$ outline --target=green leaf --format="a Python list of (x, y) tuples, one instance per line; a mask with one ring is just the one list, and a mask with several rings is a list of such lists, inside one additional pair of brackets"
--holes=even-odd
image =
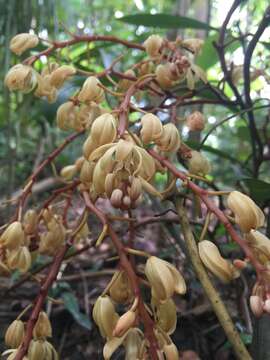
[[(208, 37), (204, 43), (203, 47), (200, 54), (198, 56), (196, 62), (196, 64), (205, 70), (209, 69), (219, 61), (219, 58), (218, 53), (216, 49), (213, 44), (213, 43), (218, 41), (219, 34), (214, 34), (214, 35), (208, 36)], [(240, 47), (240, 41), (236, 41), (225, 47), (225, 53), (230, 52), (230, 53), (234, 51), (239, 47)], [(228, 37), (226, 41), (230, 41), (231, 37)]]
[(258, 203), (260, 204), (270, 200), (270, 183), (257, 179), (249, 178), (245, 178), (247, 179), (242, 179), (242, 180), (248, 188), (250, 192), (251, 197)]
[(217, 29), (212, 27), (206, 23), (190, 18), (186, 17), (166, 14), (162, 13), (156, 14), (146, 14), (148, 13), (143, 14), (138, 14), (130, 15), (117, 19), (123, 22), (139, 26), (142, 25), (146, 27), (163, 28), (167, 29), (168, 28), (183, 29), (188, 28), (192, 29), (217, 30)]
[(61, 294), (61, 297), (64, 303), (65, 308), (69, 311), (77, 322), (82, 326), (89, 330), (91, 330), (92, 325), (88, 317), (88, 316), (81, 312), (80, 311), (78, 300), (71, 292), (65, 292)]

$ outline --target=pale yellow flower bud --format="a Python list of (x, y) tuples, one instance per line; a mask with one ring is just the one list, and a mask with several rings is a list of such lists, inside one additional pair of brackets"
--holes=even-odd
[(24, 337), (25, 331), (24, 327), (24, 323), (20, 320), (14, 320), (9, 326), (5, 334), (5, 342), (8, 347), (13, 348), (18, 348), (20, 345)]
[(174, 343), (170, 343), (172, 344), (165, 345), (163, 348), (163, 351), (166, 357), (166, 360), (179, 360), (179, 354), (177, 348)]
[(202, 113), (198, 111), (196, 111), (192, 113), (187, 117), (186, 123), (190, 131), (201, 131), (204, 129), (205, 121), (204, 117)]
[(124, 271), (117, 271), (114, 275), (112, 281), (112, 285), (110, 286), (109, 293), (112, 300), (118, 303), (123, 304), (124, 304), (132, 300), (133, 296), (133, 294), (131, 286), (129, 279), (127, 275)]
[(21, 55), (24, 52), (29, 49), (37, 46), (39, 42), (39, 40), (37, 36), (33, 34), (26, 33), (22, 33), (13, 37), (10, 42), (10, 50), (17, 55)]
[(270, 239), (263, 234), (258, 231), (254, 230), (251, 230), (247, 235), (246, 233), (246, 238), (259, 261), (264, 264), (267, 264), (270, 260)]
[(116, 312), (113, 304), (109, 296), (100, 296), (96, 301), (96, 302), (93, 309), (93, 318), (96, 324), (98, 325), (101, 335), (106, 338), (112, 338), (113, 334), (113, 331), (119, 318), (119, 316)]
[(113, 142), (115, 140), (117, 133), (117, 126), (116, 119), (110, 114), (108, 113), (100, 115), (98, 118), (96, 118), (92, 125), (91, 130), (91, 138), (94, 139), (95, 143), (99, 145), (101, 145)]
[(37, 81), (38, 85), (34, 93), (35, 96), (40, 97), (47, 97), (48, 102), (51, 103), (55, 102), (57, 97), (57, 89), (51, 85), (50, 80), (51, 79), (50, 75), (40, 76), (38, 73), (37, 75)]
[(11, 91), (19, 90), (23, 92), (23, 93), (27, 93), (33, 90), (37, 83), (37, 78), (35, 73), (33, 69), (29, 66), (21, 64), (16, 64), (18, 65), (13, 66), (8, 72), (5, 77), (4, 83), (9, 89)]
[(161, 302), (163, 302), (170, 298), (175, 292), (183, 295), (186, 291), (186, 285), (184, 279), (180, 273), (174, 266), (167, 262), (152, 255), (146, 262), (145, 270), (145, 274), (151, 286), (152, 290), (152, 296)]
[(125, 313), (119, 318), (113, 331), (113, 336), (118, 337), (122, 337), (133, 325), (136, 319), (136, 314), (134, 311), (130, 310)]
[(68, 165), (61, 169), (60, 175), (63, 179), (67, 180), (71, 180), (75, 175), (77, 173), (77, 169), (75, 165)]
[(270, 314), (270, 299), (266, 299), (268, 300), (265, 300), (263, 308), (266, 313)]
[(196, 55), (199, 53), (204, 43), (205, 42), (201, 39), (198, 39), (194, 38), (195, 39), (187, 39), (181, 42), (181, 46), (182, 45), (190, 50)]
[(157, 57), (161, 48), (163, 43), (163, 39), (158, 35), (151, 35), (145, 40), (144, 44), (143, 44), (147, 53), (150, 57)]
[[(14, 350), (8, 357), (6, 360), (14, 360), (17, 354), (18, 350)], [(25, 356), (24, 355), (23, 360), (29, 360), (29, 358)]]
[(202, 240), (198, 245), (199, 253), (201, 260), (207, 269), (221, 280), (222, 282), (227, 283), (234, 279), (234, 278), (239, 277), (239, 273), (237, 269), (228, 261), (222, 257), (217, 246), (213, 243), (207, 240)]
[(15, 221), (9, 225), (3, 233), (0, 238), (0, 243), (4, 246), (8, 248), (10, 250), (17, 248), (24, 243), (25, 240), (25, 236), (21, 222), (17, 221)]
[(69, 101), (64, 103), (57, 109), (56, 119), (57, 121), (57, 126), (62, 130), (68, 130), (73, 129), (76, 121), (77, 111), (76, 112), (76, 107), (73, 102)]
[(50, 84), (54, 87), (59, 89), (64, 83), (67, 79), (76, 73), (76, 69), (74, 67), (67, 65), (62, 65), (52, 72), (50, 78)]
[(169, 63), (165, 64), (159, 64), (156, 68), (155, 72), (156, 76), (156, 79), (160, 86), (165, 89), (172, 87), (174, 85), (174, 81), (173, 81), (171, 72), (171, 68)]
[(170, 123), (169, 123), (163, 126), (163, 132), (161, 137), (157, 140), (156, 139), (156, 143), (161, 151), (168, 152), (177, 152), (180, 146), (181, 142), (179, 132), (177, 128), (174, 124)]
[(177, 322), (177, 313), (175, 304), (173, 300), (169, 299), (165, 302), (161, 304), (155, 299), (153, 298), (151, 303), (154, 310), (156, 314), (157, 320), (157, 325), (164, 331), (168, 334), (172, 334), (175, 330)]
[(104, 93), (103, 89), (99, 86), (100, 82), (96, 77), (92, 76), (89, 76), (84, 83), (82, 88), (78, 95), (78, 100), (85, 103), (90, 103), (93, 101), (97, 103), (103, 102), (102, 101), (104, 97)]
[(228, 197), (227, 203), (230, 210), (234, 213), (236, 222), (244, 233), (248, 233), (250, 230), (260, 228), (264, 223), (265, 217), (262, 211), (255, 203), (251, 198), (237, 191), (232, 191)]
[(121, 207), (122, 203), (123, 193), (123, 191), (119, 189), (114, 189), (110, 198), (110, 201), (113, 207), (117, 208)]
[(263, 308), (264, 304), (261, 298), (257, 295), (253, 295), (251, 296), (250, 297), (250, 307), (253, 314), (258, 318), (262, 316), (263, 312)]
[(33, 333), (34, 339), (44, 338), (48, 337), (52, 337), (52, 329), (50, 321), (47, 315), (44, 311), (39, 312), (39, 316), (34, 328)]
[(188, 161), (188, 169), (191, 174), (195, 174), (197, 175), (201, 174), (205, 175), (209, 173), (211, 171), (211, 167), (209, 162), (206, 157), (205, 157), (199, 152), (194, 150), (192, 151), (191, 152), (191, 157)]
[[(134, 82), (134, 81), (127, 79), (123, 79), (119, 81), (118, 87), (120, 91), (124, 91), (128, 90), (128, 89)], [(135, 72), (131, 69), (128, 70), (123, 73), (127, 76), (134, 77), (136, 78), (136, 76)]]
[(141, 358), (140, 355), (142, 344), (142, 335), (139, 329), (135, 328), (128, 330), (124, 345), (125, 347), (125, 360), (136, 360)]
[(44, 356), (46, 356), (46, 348), (45, 341), (43, 340), (31, 340), (29, 347), (28, 354), (29, 360), (43, 360), (48, 359)]
[(93, 173), (95, 165), (95, 164), (86, 160), (84, 160), (84, 161), (81, 168), (80, 175), (80, 181), (81, 179), (82, 183), (87, 184), (91, 182), (92, 181)]
[(24, 232), (27, 234), (31, 234), (36, 230), (38, 223), (38, 215), (36, 211), (32, 209), (28, 209), (30, 210), (27, 210), (24, 216), (23, 221)]
[(10, 269), (12, 269), (12, 270), (16, 269), (23, 273), (27, 272), (31, 265), (32, 259), (31, 260), (31, 255), (28, 248), (25, 246), (20, 246), (19, 248), (9, 251), (8, 252), (7, 259), (7, 263)]
[(51, 255), (49, 256), (55, 255), (56, 252), (64, 245), (66, 232), (64, 225), (52, 218), (47, 224), (49, 231), (45, 233), (41, 234), (39, 246), (39, 253), (44, 254)]
[(142, 185), (140, 179), (139, 179), (135, 177), (131, 179), (131, 185), (129, 189), (128, 187), (128, 192), (131, 200), (134, 201), (135, 201), (139, 198), (142, 193)]
[(142, 140), (145, 144), (149, 144), (151, 142), (159, 139), (162, 135), (163, 131), (163, 127), (161, 122), (159, 118), (153, 114), (149, 113), (150, 114), (146, 114), (141, 118), (141, 122), (142, 128), (140, 134)]

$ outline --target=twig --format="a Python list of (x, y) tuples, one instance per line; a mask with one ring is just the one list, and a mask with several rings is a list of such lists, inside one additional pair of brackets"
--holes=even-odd
[(238, 359), (243, 360), (252, 360), (252, 359), (241, 339), (223, 302), (220, 297), (218, 293), (212, 284), (206, 271), (200, 259), (195, 239), (194, 239), (189, 223), (186, 213), (183, 207), (182, 207), (180, 199), (175, 199), (175, 205), (178, 213), (182, 231), (190, 258), (195, 271), (198, 278), (213, 308), (215, 313), (229, 340), (233, 348)]

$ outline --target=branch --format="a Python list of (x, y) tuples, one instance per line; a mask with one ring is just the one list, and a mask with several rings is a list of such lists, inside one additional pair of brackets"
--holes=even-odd
[(252, 359), (241, 339), (223, 302), (218, 293), (212, 284), (206, 271), (200, 259), (195, 239), (194, 239), (189, 223), (188, 218), (184, 209), (181, 204), (179, 199), (175, 201), (175, 205), (178, 213), (182, 231), (190, 258), (195, 271), (198, 278), (209, 300), (212, 305), (213, 309), (233, 348), (238, 359), (243, 360), (252, 360)]
[(26, 332), (22, 344), (19, 348), (14, 359), (15, 360), (22, 360), (27, 353), (32, 337), (34, 327), (38, 319), (39, 314), (42, 309), (43, 305), (45, 301), (49, 290), (53, 283), (56, 278), (63, 260), (66, 253), (69, 247), (68, 245), (65, 245), (58, 253), (55, 257), (48, 273), (48, 275), (40, 289), (39, 295), (36, 297), (35, 304), (30, 317), (27, 323)]
[(258, 279), (262, 278), (261, 277), (261, 272), (263, 272), (267, 269), (259, 263), (245, 240), (240, 237), (231, 224), (226, 216), (209, 198), (207, 190), (200, 187), (188, 179), (187, 175), (177, 169), (169, 160), (155, 152), (156, 151), (152, 150), (148, 150), (149, 154), (159, 161), (163, 165), (173, 174), (178, 178), (185, 182), (186, 186), (190, 188), (202, 201), (206, 205), (207, 209), (214, 213), (219, 220), (223, 224), (233, 240), (241, 247), (247, 257), (253, 265), (257, 273)]
[(128, 259), (124, 245), (121, 242), (106, 217), (106, 215), (97, 208), (95, 206), (91, 201), (88, 192), (84, 191), (83, 194), (85, 205), (89, 211), (95, 214), (99, 219), (103, 225), (107, 227), (108, 234), (110, 237), (116, 249), (119, 256), (121, 267), (126, 271), (127, 275), (130, 280), (133, 291), (136, 298), (137, 296), (139, 300), (138, 307), (140, 317), (144, 325), (146, 337), (149, 342), (149, 347), (150, 355), (152, 360), (158, 360), (158, 356), (157, 351), (159, 347), (153, 330), (154, 328), (154, 322), (149, 315), (146, 309), (140, 292), (139, 283), (135, 272), (131, 264)]
[[(248, 45), (245, 55), (243, 68), (244, 90), (246, 106), (248, 108), (252, 108), (253, 104), (250, 95), (250, 82), (251, 84), (250, 75), (250, 67), (252, 55), (257, 44), (260, 38), (264, 31), (270, 23), (270, 5), (266, 10), (262, 20), (256, 32), (251, 40)], [(254, 137), (258, 145), (259, 151), (259, 156), (254, 157), (254, 171), (256, 175), (259, 167), (263, 157), (263, 145), (260, 138), (258, 131), (256, 127), (254, 114), (252, 109), (247, 112), (249, 120), (250, 126), (251, 138)]]

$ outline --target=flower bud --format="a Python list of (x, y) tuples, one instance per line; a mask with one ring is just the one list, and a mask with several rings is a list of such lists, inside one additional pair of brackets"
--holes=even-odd
[[(8, 357), (6, 360), (14, 360), (18, 352), (18, 350), (13, 350), (13, 351)], [(29, 358), (25, 356), (24, 356), (22, 360), (29, 360)]]
[(157, 57), (159, 54), (159, 52), (163, 43), (163, 39), (158, 35), (151, 35), (145, 40), (144, 44), (143, 44), (148, 55), (153, 58), (153, 57)]
[(270, 261), (270, 239), (263, 234), (258, 231), (254, 230), (251, 230), (247, 235), (246, 233), (246, 238), (248, 241), (250, 246), (254, 252), (255, 252), (256, 256), (261, 263), (266, 264)]
[(264, 305), (262, 300), (259, 296), (255, 295), (251, 295), (253, 296), (250, 296), (250, 307), (253, 314), (258, 318), (262, 316), (263, 312), (263, 307)]
[(112, 300), (118, 303), (123, 304), (127, 303), (128, 302), (133, 298), (133, 294), (129, 279), (127, 275), (124, 271), (117, 271), (114, 275), (112, 279), (112, 285), (110, 286), (109, 293)]
[(204, 129), (205, 121), (204, 117), (202, 113), (198, 111), (195, 111), (188, 116), (187, 119), (186, 123), (190, 131), (201, 131)]
[(181, 294), (185, 294), (186, 290), (186, 285), (184, 279), (178, 270), (172, 265), (166, 261), (154, 256), (151, 256), (146, 263), (145, 270), (145, 274), (151, 286), (152, 294), (153, 297), (161, 302), (163, 302), (172, 297), (174, 292)]
[(25, 332), (24, 327), (24, 323), (20, 320), (14, 320), (9, 326), (5, 334), (5, 342), (8, 347), (13, 348), (18, 348), (20, 345), (24, 337)]
[(93, 101), (97, 103), (103, 102), (102, 101), (104, 97), (104, 93), (103, 89), (99, 86), (100, 82), (96, 77), (92, 76), (89, 76), (84, 83), (82, 88), (78, 95), (78, 100), (85, 103), (89, 103)]
[(119, 318), (113, 331), (113, 336), (118, 337), (122, 337), (133, 325), (136, 319), (136, 314), (134, 311), (130, 310), (125, 313)]
[(134, 201), (136, 201), (142, 193), (142, 185), (140, 179), (133, 177), (131, 180), (131, 185), (129, 189), (128, 187), (128, 192), (131, 200)]
[(66, 230), (62, 223), (53, 217), (52, 219), (48, 221), (47, 226), (49, 230), (48, 232), (41, 234), (40, 238), (39, 249), (39, 253), (42, 254), (46, 254), (50, 256), (52, 256), (64, 245), (66, 233)]
[(118, 208), (121, 206), (122, 202), (123, 194), (122, 190), (118, 189), (114, 189), (110, 198), (110, 201), (113, 207)]
[(15, 269), (16, 269), (23, 273), (27, 272), (31, 265), (32, 259), (31, 260), (31, 255), (28, 248), (25, 246), (21, 246), (17, 249), (15, 249), (8, 252), (7, 259), (7, 263), (10, 269), (14, 270)]
[(48, 102), (51, 103), (55, 102), (57, 97), (57, 89), (51, 85), (50, 80), (51, 79), (50, 75), (40, 76), (42, 75), (37, 74), (37, 83), (38, 85), (34, 93), (35, 96), (40, 97), (47, 97)]
[(177, 128), (174, 124), (170, 123), (167, 124), (163, 126), (163, 131), (162, 135), (156, 142), (156, 143), (161, 151), (168, 152), (177, 152), (180, 146), (181, 142), (179, 132)]
[(142, 128), (140, 134), (142, 140), (145, 144), (149, 144), (149, 143), (158, 139), (162, 136), (163, 131), (163, 127), (161, 122), (159, 118), (153, 114), (149, 113), (150, 114), (145, 114), (141, 119)]
[[(57, 360), (59, 359), (59, 355), (58, 354), (54, 348), (52, 344), (45, 340), (45, 342), (43, 339), (43, 346), (45, 350), (45, 358), (41, 360)], [(30, 358), (29, 360), (31, 360)]]
[(107, 144), (108, 143), (112, 143), (115, 139), (117, 134), (116, 121), (114, 117), (111, 114), (107, 113), (101, 115), (97, 118), (95, 120), (92, 125), (91, 130), (91, 138), (94, 139), (95, 143), (99, 145)]
[(165, 332), (170, 335), (171, 334), (175, 331), (176, 326), (177, 322), (177, 313), (175, 304), (173, 300), (169, 299), (165, 302), (161, 304), (155, 299), (153, 298), (151, 302), (152, 306), (153, 307), (156, 314), (157, 321), (157, 325)]
[(198, 243), (199, 255), (201, 260), (207, 269), (221, 280), (222, 282), (227, 283), (239, 276), (239, 272), (233, 267), (234, 266), (221, 256), (218, 248), (212, 241), (204, 240)]
[(119, 318), (119, 316), (116, 312), (113, 304), (109, 296), (100, 296), (96, 301), (96, 302), (93, 309), (93, 318), (95, 322), (98, 326), (101, 334), (104, 338), (112, 338), (113, 334), (113, 331)]
[(187, 39), (181, 42), (181, 46), (182, 45), (190, 50), (196, 55), (199, 53), (204, 43), (205, 42), (201, 39), (198, 39), (194, 38), (195, 39)]
[(155, 71), (156, 79), (159, 84), (161, 88), (167, 89), (173, 86), (174, 82), (174, 81), (172, 78), (171, 70), (169, 62), (165, 64), (160, 64), (157, 66)]
[[(124, 91), (128, 90), (130, 86), (134, 83), (134, 81), (127, 79), (123, 79), (119, 81), (118, 86), (119, 90)], [(136, 79), (136, 75), (134, 71), (131, 69), (130, 69), (126, 71), (125, 70), (124, 75), (128, 76), (133, 77)]]
[(28, 354), (28, 356), (29, 360), (47, 360), (46, 353), (46, 348), (45, 341), (43, 340), (31, 340), (29, 347)]
[(25, 33), (20, 33), (22, 34), (18, 34), (11, 39), (10, 44), (10, 50), (17, 55), (21, 55), (24, 52), (29, 49), (37, 46), (39, 42), (39, 40), (37, 36), (33, 34)]
[(194, 150), (192, 151), (191, 152), (191, 157), (188, 161), (188, 169), (191, 174), (195, 174), (197, 175), (201, 174), (205, 175), (209, 173), (211, 171), (211, 167), (209, 162), (206, 157), (205, 157), (199, 152)]
[(141, 334), (139, 329), (135, 328), (128, 330), (124, 345), (125, 347), (125, 360), (136, 360), (141, 358), (140, 353), (142, 345), (142, 334)]
[(257, 206), (251, 198), (237, 191), (232, 191), (228, 197), (227, 203), (229, 208), (234, 214), (236, 222), (244, 233), (248, 233), (250, 230), (259, 228), (259, 227), (263, 226), (265, 218), (263, 213), (261, 209)]
[(263, 309), (265, 309), (263, 310), (269, 314), (270, 314), (270, 299), (267, 299), (264, 303)]
[(56, 119), (57, 123), (57, 126), (62, 130), (67, 130), (74, 129), (74, 125), (76, 121), (77, 112), (76, 111), (76, 107), (73, 102), (69, 101), (64, 103), (57, 109)]
[(71, 180), (74, 176), (76, 174), (77, 170), (75, 165), (69, 165), (62, 168), (62, 169), (60, 173), (60, 175), (63, 179), (67, 180)]
[(47, 315), (44, 311), (39, 312), (39, 316), (34, 328), (33, 333), (34, 339), (44, 338), (48, 337), (52, 337), (52, 329), (50, 321)]
[(179, 354), (177, 348), (173, 342), (171, 344), (167, 344), (163, 347), (163, 351), (166, 357), (166, 360), (179, 360)]
[(37, 82), (37, 78), (33, 69), (29, 66), (21, 64), (16, 64), (18, 65), (13, 66), (8, 72), (5, 77), (4, 83), (9, 89), (11, 91), (19, 90), (23, 92), (23, 93), (27, 93), (31, 91), (35, 86)]
[(36, 211), (32, 209), (29, 209), (25, 214), (23, 219), (23, 223), (24, 231), (27, 235), (34, 233), (35, 229), (36, 230), (38, 223), (38, 215)]
[(0, 238), (0, 243), (4, 246), (8, 248), (10, 250), (17, 248), (24, 243), (25, 236), (21, 222), (17, 221), (15, 221), (9, 225), (3, 233)]
[(50, 76), (50, 84), (54, 87), (58, 89), (63, 86), (64, 83), (68, 78), (76, 73), (76, 69), (74, 67), (67, 65), (62, 65), (52, 72)]
[(81, 168), (80, 175), (80, 181), (81, 179), (82, 183), (87, 184), (91, 182), (92, 180), (93, 175), (93, 171), (95, 166), (93, 162), (90, 162), (86, 160), (84, 160), (84, 161)]

